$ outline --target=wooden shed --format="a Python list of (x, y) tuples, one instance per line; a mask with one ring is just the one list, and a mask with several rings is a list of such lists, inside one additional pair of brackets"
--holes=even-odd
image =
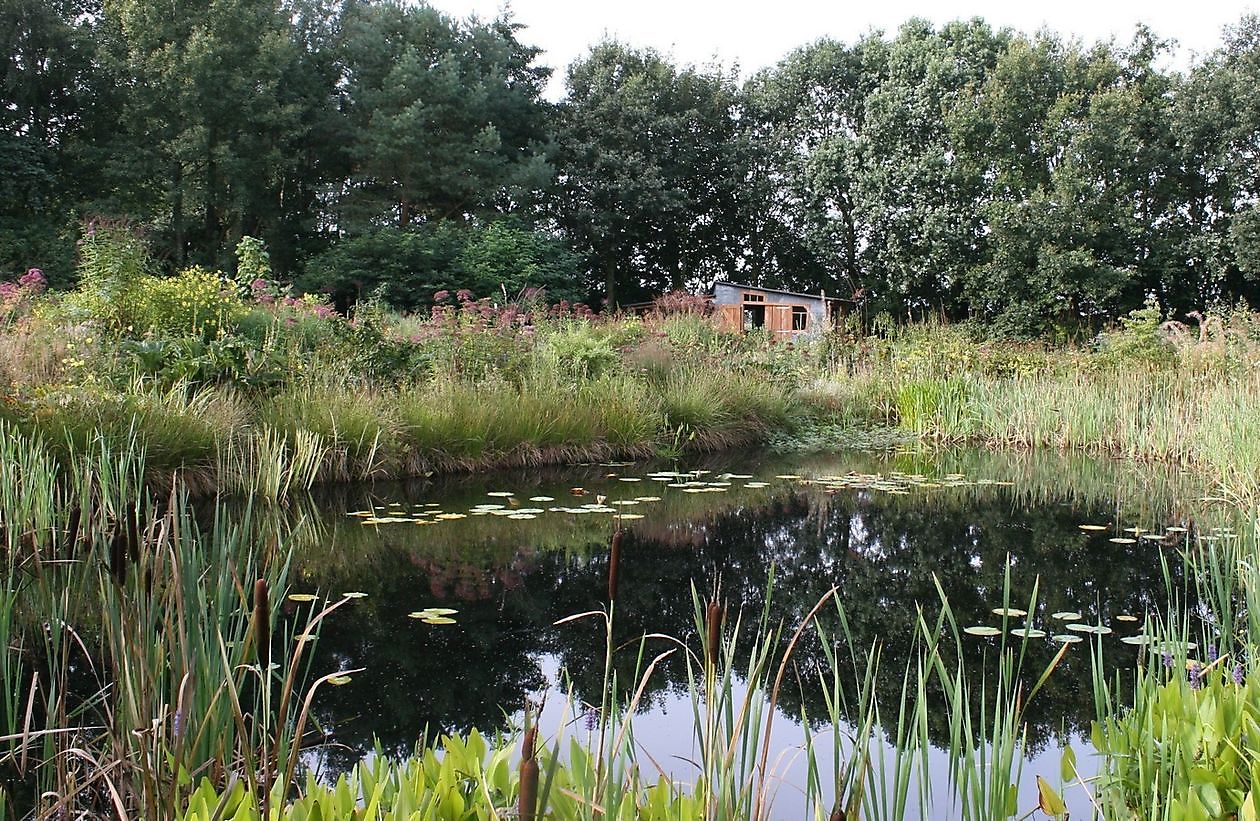
[(744, 285), (728, 282), (717, 282), (714, 286), (713, 302), (715, 314), (722, 328), (736, 332), (762, 328), (779, 337), (788, 339), (815, 335), (832, 328), (840, 313), (841, 300), (827, 297), (824, 293), (813, 295)]

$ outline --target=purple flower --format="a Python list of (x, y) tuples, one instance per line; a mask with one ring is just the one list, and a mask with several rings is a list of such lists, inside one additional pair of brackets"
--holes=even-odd
[(1211, 664), (1216, 662), (1218, 658), (1217, 646), (1213, 643), (1208, 645), (1207, 650), (1208, 663)]
[(0, 282), (0, 301), (6, 301), (17, 298), (20, 294), (20, 289), (16, 284), (9, 282)]
[(468, 302), (472, 301), (473, 295), (472, 291), (467, 289), (460, 289), (456, 291), (456, 298), (462, 302)]
[(450, 294), (448, 290), (442, 289), (434, 293), (433, 298), (434, 302), (440, 302), (444, 301), (449, 298)]
[(1236, 663), (1233, 669), (1232, 674), (1233, 680), (1235, 684), (1241, 686), (1245, 680), (1245, 675), (1242, 663)]
[(598, 712), (593, 706), (588, 706), (583, 716), (584, 726), (588, 732), (592, 732), (597, 728), (599, 720)]
[(1174, 664), (1173, 654), (1166, 649), (1162, 654), (1163, 665), (1167, 668), (1172, 668)]
[(1191, 662), (1188, 669), (1188, 673), (1189, 683), (1192, 690), (1197, 690), (1201, 689), (1202, 685), (1200, 666), (1197, 662)]

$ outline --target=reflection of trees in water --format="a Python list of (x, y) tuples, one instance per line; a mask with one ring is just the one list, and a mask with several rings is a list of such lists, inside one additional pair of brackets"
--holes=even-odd
[[(1039, 576), (1038, 626), (1055, 629), (1049, 613), (1071, 609), (1108, 624), (1115, 615), (1162, 609), (1164, 583), (1156, 546), (1114, 544), (1076, 529), (1085, 520), (1109, 521), (1111, 512), (1047, 504), (1017, 510), (1006, 493), (952, 498), (948, 493), (900, 497), (862, 492), (793, 492), (771, 499), (764, 508), (731, 510), (685, 523), (656, 524), (629, 532), (623, 543), (615, 633), (623, 648), (615, 658), (623, 683), (633, 677), (638, 635), (663, 633), (690, 640), (695, 636), (691, 583), (705, 596), (717, 580), (748, 633), (764, 608), (768, 568), (777, 566), (770, 613), (789, 633), (830, 587), (837, 585), (858, 650), (881, 643), (880, 697), (887, 713), (895, 707), (904, 670), (913, 657), (919, 605), (931, 624), (940, 606), (933, 576), (939, 578), (960, 626), (1001, 623), (989, 610), (1002, 604), (1007, 555), (1011, 556), (1011, 606), (1024, 607)], [(318, 668), (367, 666), (351, 686), (328, 691), (319, 698), (321, 716), (337, 718), (338, 737), (360, 753), (378, 736), (388, 751), (407, 751), (423, 729), (492, 728), (544, 684), (536, 655), (553, 652), (572, 678), (578, 698), (598, 703), (604, 652), (604, 629), (593, 619), (552, 628), (555, 619), (603, 605), (608, 556), (594, 544), (588, 558), (510, 548), (495, 562), (461, 563), (402, 549), (375, 560), (368, 578), (337, 578), (336, 583), (371, 593), (326, 625), (318, 645)], [(1080, 730), (1093, 716), (1087, 644), (1073, 646), (1048, 684), (1028, 706), (1029, 741), (1036, 749), (1059, 729)], [(825, 669), (825, 657), (813, 633), (795, 655), (797, 685), (785, 691), (780, 704), (791, 714), (826, 715), (817, 674)], [(995, 643), (966, 636), (962, 648), (977, 699), (982, 671), (992, 680), (996, 669)], [(685, 687), (686, 661), (677, 653), (655, 672), (648, 701)], [(432, 627), (407, 619), (407, 612), (446, 602), (461, 610), (456, 627)], [(1024, 670), (1034, 680), (1059, 647), (1037, 640), (1031, 643)], [(1111, 636), (1106, 656), (1110, 664), (1130, 663), (1134, 651)], [(939, 743), (948, 739), (945, 711), (929, 709), (932, 738)], [(940, 692), (928, 691), (934, 705), (941, 705)]]

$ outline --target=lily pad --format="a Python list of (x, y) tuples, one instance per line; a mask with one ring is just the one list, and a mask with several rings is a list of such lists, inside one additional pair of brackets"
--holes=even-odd
[(1027, 615), (1027, 611), (1016, 608), (993, 608), (991, 611), (994, 615), (1006, 617), (1019, 618), (1023, 617)]
[(1082, 614), (1078, 612), (1068, 611), (1055, 612), (1051, 617), (1057, 620), (1066, 621), (1074, 621), (1079, 620), (1082, 616)]
[(1113, 537), (1109, 539), (1109, 542), (1119, 544), (1134, 544), (1137, 540), (1133, 538), (1129, 537)]
[(352, 680), (350, 675), (337, 675), (327, 679), (327, 683), (334, 686), (342, 686), (349, 683)]
[(1014, 628), (1009, 631), (1013, 635), (1021, 638), (1036, 639), (1044, 638), (1047, 635), (1045, 631), (1033, 628)]
[(357, 599), (366, 597), (368, 594), (364, 592), (356, 591), (349, 592), (345, 592), (342, 594), (344, 598), (349, 599)]
[(1051, 637), (1052, 641), (1053, 641), (1065, 644), (1072, 644), (1081, 642), (1083, 640), (1081, 636), (1069, 634), (1058, 634)]
[(292, 593), (287, 597), (290, 601), (303, 603), (315, 601), (318, 597), (314, 594), (306, 593)]
[(1077, 526), (1083, 531), (1094, 532), (1104, 531), (1108, 529), (1108, 527), (1104, 525), (1090, 524), (1082, 524)]
[(506, 498), (514, 496), (514, 492), (504, 491), (498, 491), (494, 492), (489, 492), (485, 495), (492, 497)]
[(1002, 631), (994, 627), (980, 625), (982, 626), (971, 626), (964, 628), (964, 633), (975, 636), (984, 637), (992, 637), (1001, 635)]
[(1139, 621), (1139, 617), (1129, 614), (1122, 614), (1115, 616), (1115, 620), (1123, 622), (1135, 622)]

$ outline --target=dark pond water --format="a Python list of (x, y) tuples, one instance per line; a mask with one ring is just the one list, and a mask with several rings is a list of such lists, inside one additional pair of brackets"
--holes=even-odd
[[(408, 754), (422, 732), (500, 728), (527, 700), (569, 681), (578, 700), (599, 704), (605, 643), (603, 628), (592, 620), (555, 625), (556, 620), (606, 604), (610, 534), (624, 528), (615, 627), (617, 669), (631, 676), (641, 635), (660, 633), (695, 643), (692, 586), (705, 593), (718, 584), (731, 606), (754, 618), (766, 605), (767, 575), (773, 565), (776, 579), (769, 606), (772, 619), (793, 628), (828, 589), (837, 586), (857, 646), (882, 645), (881, 699), (895, 706), (921, 606), (930, 616), (939, 609), (938, 579), (961, 626), (1001, 623), (990, 611), (1001, 604), (1008, 570), (1013, 606), (1024, 606), (1039, 579), (1038, 627), (1056, 628), (1050, 613), (1070, 610), (1117, 630), (1106, 645), (1109, 665), (1131, 665), (1138, 650), (1117, 640), (1141, 626), (1115, 617), (1163, 611), (1169, 591), (1159, 555), (1175, 555), (1172, 545), (1134, 537), (1123, 529), (1191, 526), (1183, 500), (1196, 495), (1185, 479), (1120, 463), (1038, 455), (1005, 456), (966, 451), (694, 460), (679, 463), (595, 465), (435, 481), (332, 488), (306, 506), (312, 525), (301, 540), (291, 578), (295, 591), (365, 593), (325, 622), (313, 661), (316, 672), (363, 667), (350, 684), (325, 690), (318, 700), (319, 717), (337, 743), (320, 754), (322, 766), (346, 769), (378, 744), (390, 755)], [(1087, 643), (1074, 645), (1041, 693), (1028, 705), (1030, 762), (1023, 778), (1027, 789), (1037, 771), (1057, 779), (1059, 748), (1094, 719)], [(652, 676), (635, 729), (640, 745), (686, 780), (692, 751), (685, 662), (676, 653)], [(801, 674), (780, 700), (785, 716), (826, 715), (821, 689), (809, 685), (826, 662), (818, 642), (805, 642), (794, 656)], [(966, 637), (967, 669), (992, 675), (992, 640)], [(776, 812), (792, 818), (802, 776), (787, 769)], [(798, 721), (784, 718), (776, 729), (775, 745), (788, 750), (803, 737)], [(1040, 670), (1060, 648), (1049, 639), (1032, 642), (1029, 669)], [(434, 607), (456, 610), (453, 624), (429, 624), (408, 614)], [(949, 732), (943, 711), (930, 709), (932, 741), (944, 746)], [(1176, 589), (1179, 562), (1169, 561)]]

